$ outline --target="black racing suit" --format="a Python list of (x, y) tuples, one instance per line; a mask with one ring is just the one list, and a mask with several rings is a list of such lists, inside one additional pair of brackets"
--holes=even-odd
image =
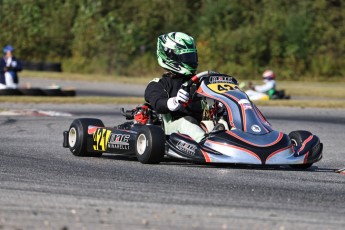
[(6, 62), (5, 57), (1, 58), (0, 61), (0, 84), (2, 84), (6, 85), (5, 76), (5, 72), (8, 71), (12, 71), (14, 74), (14, 83), (18, 84), (19, 82), (18, 76), (17, 73), (18, 72), (22, 70), (22, 65), (20, 61), (14, 56), (12, 58), (12, 62), (15, 61), (17, 62), (17, 66), (15, 67), (6, 67)]
[(192, 86), (190, 92), (190, 97), (194, 100), (186, 107), (181, 106), (180, 110), (174, 111), (170, 111), (167, 105), (167, 102), (169, 98), (177, 96), (177, 93), (183, 83), (187, 81), (188, 79), (179, 76), (175, 76), (169, 73), (165, 74), (157, 81), (154, 80), (149, 83), (145, 91), (145, 99), (152, 107), (157, 113), (161, 114), (165, 114), (170, 113), (173, 121), (183, 117), (190, 116), (196, 119), (199, 123), (202, 118), (203, 109), (202, 108), (201, 99), (197, 97), (193, 97), (195, 90), (195, 86)]

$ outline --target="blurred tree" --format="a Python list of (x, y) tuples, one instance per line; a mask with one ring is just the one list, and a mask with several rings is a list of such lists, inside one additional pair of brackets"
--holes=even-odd
[(345, 2), (340, 0), (244, 0), (240, 1), (230, 0), (119, 0), (23, 0), (19, 1), (7, 0), (0, 0), (0, 25), (1, 31), (0, 44), (13, 44), (19, 57), (29, 60), (38, 60), (61, 61), (66, 71), (116, 73), (131, 75), (148, 74), (158, 71), (155, 50), (158, 35), (172, 31), (182, 31), (190, 34), (196, 38), (200, 63), (200, 70), (214, 69), (243, 77), (254, 77), (267, 68), (274, 68), (283, 79), (299, 79), (301, 75), (324, 77), (345, 76)]

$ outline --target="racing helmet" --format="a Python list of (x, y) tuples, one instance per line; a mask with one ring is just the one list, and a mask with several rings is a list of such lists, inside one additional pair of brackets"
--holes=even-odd
[(159, 65), (165, 69), (175, 74), (189, 77), (195, 74), (198, 64), (198, 57), (194, 39), (190, 36), (184, 33), (180, 32), (170, 32), (170, 33), (162, 35), (158, 37), (157, 48), (157, 56)]
[(271, 80), (275, 79), (276, 75), (275, 74), (272, 70), (266, 70), (264, 71), (262, 76), (264, 80)]
[(3, 49), (3, 54), (5, 54), (9, 51), (13, 52), (14, 50), (14, 48), (10, 45), (6, 45)]

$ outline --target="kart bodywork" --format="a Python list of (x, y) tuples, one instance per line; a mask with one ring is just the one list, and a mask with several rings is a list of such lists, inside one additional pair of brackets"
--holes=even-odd
[[(205, 71), (195, 76), (188, 82), (187, 87), (197, 84), (196, 96), (201, 97), (206, 101), (210, 109), (210, 115), (207, 120), (202, 122), (202, 127), (209, 131), (204, 139), (199, 144), (188, 136), (180, 133), (174, 133), (168, 136), (164, 135), (164, 120), (151, 109), (149, 105), (140, 106), (136, 109), (124, 112), (125, 117), (134, 121), (124, 123), (115, 127), (105, 127), (100, 120), (87, 118), (74, 120), (69, 130), (64, 132), (64, 147), (68, 147), (75, 156), (99, 156), (104, 152), (120, 154), (135, 155), (141, 163), (159, 163), (165, 155), (194, 162), (263, 165), (287, 165), (298, 168), (307, 168), (321, 159), (323, 146), (318, 137), (307, 131), (293, 131), (289, 135), (273, 130), (270, 124), (255, 105), (251, 102), (246, 93), (240, 90), (236, 81), (232, 76)], [(213, 126), (223, 123), (224, 130), (212, 130)], [(217, 103), (222, 103), (224, 107), (221, 113), (217, 113)]]

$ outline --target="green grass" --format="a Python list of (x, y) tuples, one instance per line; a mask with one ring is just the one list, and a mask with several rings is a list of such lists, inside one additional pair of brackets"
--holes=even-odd
[(299, 107), (306, 108), (304, 107), (320, 108), (340, 108), (345, 109), (345, 101), (343, 100), (273, 100), (269, 101), (255, 101), (254, 103), (259, 106), (278, 106), (283, 107), (281, 106), (288, 107)]
[(285, 89), (286, 93), (291, 95), (294, 96), (306, 96), (315, 97), (336, 98), (344, 98), (345, 100), (345, 82), (333, 82), (329, 83), (323, 82), (278, 82), (278, 88), (283, 89)]

